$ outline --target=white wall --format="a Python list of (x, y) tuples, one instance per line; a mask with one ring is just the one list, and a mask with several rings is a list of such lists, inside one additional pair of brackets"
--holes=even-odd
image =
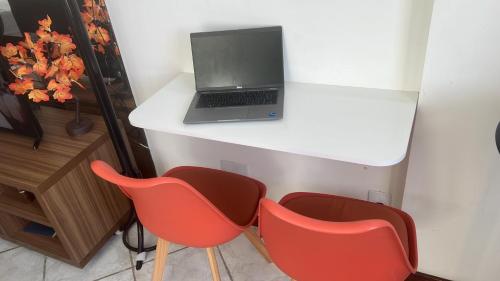
[(181, 70), (192, 72), (192, 65), (189, 32), (274, 25), (283, 25), (284, 37), (286, 80), (391, 89), (419, 90), (432, 0), (317, 0), (313, 1), (261, 0), (248, 1), (242, 0), (145, 0), (140, 2), (133, 0), (108, 0), (107, 2), (118, 39), (138, 101), (143, 101)]
[(366, 198), (368, 187), (388, 191), (392, 186), (396, 198), (395, 203), (401, 200), (400, 190), (394, 185), (402, 183), (391, 178), (393, 174), (391, 168), (367, 167), (322, 159), (301, 156), (288, 153), (272, 151), (187, 137), (148, 131), (148, 139), (150, 146), (154, 148), (153, 153), (156, 166), (161, 171), (176, 165), (191, 164), (219, 168), (221, 159), (248, 164), (250, 175), (263, 181), (268, 187), (268, 196), (277, 200), (289, 192), (310, 190), (321, 192), (342, 194), (360, 198)]
[(403, 207), (415, 218), (418, 234), (420, 271), (456, 280), (500, 280), (500, 157), (494, 145), (494, 132), (500, 116), (500, 2), (496, 0), (436, 0), (432, 20), (422, 88), (409, 164)]
[[(221, 0), (217, 1), (201, 0), (107, 0), (108, 6), (137, 103), (141, 103), (172, 78), (180, 71), (192, 71), (189, 37), (190, 32), (235, 28), (282, 25), (284, 30), (285, 76), (287, 80), (380, 88), (413, 90), (419, 89), (432, 4), (432, 0), (342, 0), (288, 1), (284, 0), (266, 1)], [(405, 164), (391, 168), (375, 168), (262, 150), (152, 132), (148, 132), (148, 138), (158, 171), (162, 171), (173, 166), (187, 164), (219, 167), (219, 160), (226, 159), (249, 164), (249, 175), (263, 180), (270, 189), (271, 197), (277, 199), (285, 193), (297, 190), (311, 190), (329, 192), (366, 198), (368, 188), (394, 192), (395, 206), (401, 202), (405, 171)]]

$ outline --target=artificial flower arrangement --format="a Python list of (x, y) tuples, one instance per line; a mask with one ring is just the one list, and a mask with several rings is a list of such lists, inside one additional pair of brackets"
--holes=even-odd
[(83, 0), (83, 9), (81, 15), (83, 21), (86, 26), (89, 38), (92, 44), (95, 51), (102, 54), (106, 54), (106, 49), (111, 46), (116, 55), (119, 55), (119, 50), (116, 43), (112, 42), (110, 34), (108, 30), (110, 23), (109, 15), (104, 0)]
[(23, 95), (27, 94), (29, 99), (37, 103), (44, 101), (49, 101), (50, 97), (62, 103), (73, 98), (71, 91), (74, 84), (84, 89), (84, 86), (78, 81), (85, 71), (83, 60), (79, 56), (74, 53), (76, 46), (69, 35), (61, 34), (51, 30), (52, 20), (48, 15), (46, 18), (38, 21), (39, 27), (35, 35), (28, 33), (24, 33), (24, 40), (15, 45), (10, 43), (0, 47), (1, 54), (8, 60), (10, 67), (10, 71), (16, 78), (15, 82), (9, 84), (9, 89), (13, 91), (16, 95)]

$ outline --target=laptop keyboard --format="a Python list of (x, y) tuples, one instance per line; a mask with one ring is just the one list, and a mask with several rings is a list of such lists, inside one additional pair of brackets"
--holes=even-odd
[(271, 90), (249, 90), (233, 92), (220, 92), (206, 93), (200, 94), (198, 102), (196, 106), (198, 108), (206, 108), (225, 107), (238, 106), (257, 105), (261, 105), (276, 104), (278, 96), (278, 90), (273, 89)]

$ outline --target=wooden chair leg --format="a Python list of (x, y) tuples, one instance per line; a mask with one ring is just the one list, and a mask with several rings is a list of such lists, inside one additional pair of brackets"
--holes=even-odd
[(261, 255), (268, 263), (272, 263), (272, 261), (269, 255), (267, 250), (264, 245), (262, 241), (254, 231), (250, 229), (245, 229), (244, 233), (247, 238), (253, 245)]
[(213, 281), (221, 281), (220, 276), (216, 259), (216, 254), (215, 256), (214, 248), (206, 248), (209, 261), (212, 274), (212, 277)]
[(154, 269), (152, 279), (154, 281), (162, 281), (163, 277), (164, 269), (165, 268), (168, 255), (168, 250), (169, 242), (160, 238), (158, 238), (156, 249), (156, 252), (154, 264)]

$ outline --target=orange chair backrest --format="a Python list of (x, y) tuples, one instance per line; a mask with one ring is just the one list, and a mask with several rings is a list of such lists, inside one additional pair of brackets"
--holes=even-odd
[(189, 184), (179, 179), (167, 177), (160, 177), (148, 179), (136, 179), (123, 176), (118, 173), (104, 161), (92, 161), (91, 168), (98, 176), (118, 186), (133, 202), (140, 221), (149, 231), (165, 240), (175, 243), (193, 247), (211, 247), (220, 243), (226, 236), (228, 241), (241, 231), (241, 226), (236, 225), (229, 219), (201, 194)]
[(278, 267), (294, 279), (300, 281), (325, 281), (338, 280), (361, 281), (402, 281), (415, 269), (410, 263), (404, 248), (395, 230), (389, 222), (382, 220), (367, 220), (351, 222), (331, 222), (314, 219), (295, 213), (268, 199), (262, 199), (259, 214), (259, 221), (260, 233), (272, 259)]

